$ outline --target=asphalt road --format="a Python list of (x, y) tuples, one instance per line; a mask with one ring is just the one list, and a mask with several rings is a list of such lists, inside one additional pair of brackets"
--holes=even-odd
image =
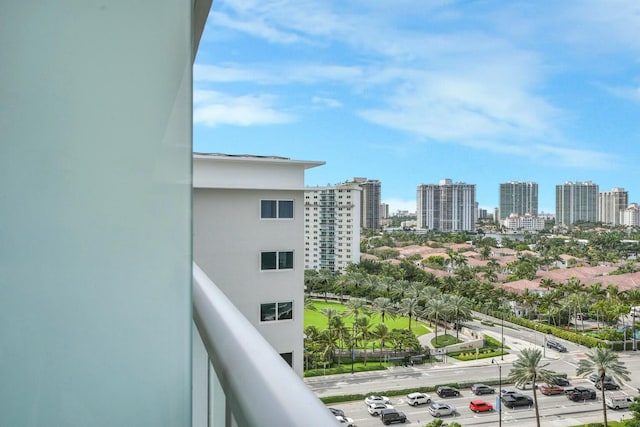
[[(567, 375), (573, 385), (593, 386), (588, 380), (576, 377), (575, 373), (578, 362), (589, 349), (563, 340), (568, 352), (563, 353), (544, 347), (546, 337), (541, 333), (509, 324), (497, 324), (491, 327), (473, 321), (470, 326), (500, 340), (504, 336), (505, 345), (509, 347), (510, 354), (494, 360), (493, 365), (489, 359), (467, 362), (458, 362), (447, 357), (444, 362), (406, 367), (397, 367), (382, 371), (307, 378), (305, 382), (320, 397), (349, 394), (370, 394), (381, 391), (407, 389), (453, 382), (470, 381), (482, 383), (491, 380), (498, 381), (501, 376), (504, 383), (513, 362), (522, 348), (534, 346), (544, 350), (544, 363), (548, 363), (547, 368)], [(560, 427), (603, 420), (600, 400), (581, 403), (570, 402), (565, 396), (545, 396), (538, 394), (540, 411), (544, 426)], [(458, 409), (455, 419), (464, 426), (498, 426), (498, 413), (474, 414), (467, 407), (470, 400), (475, 397), (467, 390), (462, 390), (463, 397), (446, 399)], [(640, 386), (640, 351), (619, 353), (620, 359), (631, 372), (631, 380), (623, 385), (623, 390), (636, 397)], [(344, 410), (348, 416), (354, 419), (359, 427), (382, 425), (379, 419), (369, 415), (363, 401), (331, 405)], [(421, 426), (427, 424), (432, 418), (427, 412), (425, 407), (410, 407), (400, 395), (392, 400), (398, 410), (405, 412), (408, 418), (407, 424)], [(502, 424), (524, 427), (535, 425), (534, 409), (522, 408), (511, 410), (503, 407)], [(613, 420), (631, 417), (629, 412), (609, 410), (608, 415)], [(484, 400), (494, 403), (495, 396), (483, 396)]]

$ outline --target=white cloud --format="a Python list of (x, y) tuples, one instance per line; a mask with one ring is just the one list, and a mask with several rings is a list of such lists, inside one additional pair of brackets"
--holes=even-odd
[(196, 90), (194, 94), (193, 124), (200, 124), (211, 127), (222, 125), (249, 126), (256, 125), (267, 125), (288, 123), (294, 120), (292, 115), (277, 110), (273, 107), (274, 99), (271, 95), (252, 95), (233, 97), (219, 92)]
[(326, 106), (330, 108), (337, 108), (342, 106), (342, 103), (335, 99), (323, 97), (316, 96), (312, 97), (312, 99), (313, 104), (320, 104)]

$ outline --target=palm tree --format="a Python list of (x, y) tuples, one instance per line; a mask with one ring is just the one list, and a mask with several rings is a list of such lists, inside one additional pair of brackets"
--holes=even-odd
[(448, 304), (444, 297), (440, 297), (428, 301), (426, 305), (424, 310), (424, 314), (428, 317), (433, 320), (435, 337), (436, 343), (438, 336), (438, 323), (441, 317), (445, 315), (448, 308)]
[(368, 341), (372, 333), (372, 328), (373, 326), (370, 321), (369, 317), (365, 316), (361, 316), (363, 317), (358, 318), (356, 324), (357, 334), (361, 339), (362, 346), (364, 350), (364, 364), (366, 367), (366, 361), (367, 349)]
[(608, 348), (600, 347), (596, 347), (589, 350), (586, 354), (586, 358), (580, 360), (576, 371), (576, 375), (581, 376), (595, 372), (598, 374), (599, 379), (601, 386), (601, 393), (604, 422), (604, 426), (608, 427), (607, 420), (607, 407), (605, 401), (605, 395), (604, 378), (608, 375), (618, 382), (626, 381), (630, 380), (629, 373), (623, 363), (618, 360), (617, 354)]
[(458, 295), (451, 295), (447, 300), (448, 306), (448, 310), (454, 323), (456, 331), (456, 340), (459, 336), (459, 327), (457, 327), (460, 321), (467, 320), (471, 318), (471, 310), (468, 302), (466, 298), (462, 296)]
[(405, 298), (400, 301), (400, 304), (398, 309), (398, 313), (402, 315), (407, 316), (409, 319), (408, 329), (411, 330), (411, 320), (416, 317), (419, 312), (419, 306), (417, 298), (409, 297), (410, 298)]
[(352, 338), (355, 338), (356, 324), (357, 326), (358, 318), (362, 315), (368, 315), (370, 310), (366, 305), (366, 300), (359, 298), (351, 298), (346, 304), (343, 316), (348, 317), (354, 316), (352, 324)]
[(316, 280), (323, 285), (324, 295), (325, 302), (327, 302), (327, 294), (329, 285), (333, 280), (335, 275), (331, 270), (324, 268), (319, 270), (317, 277), (316, 275)]
[(382, 323), (384, 324), (386, 316), (393, 318), (395, 317), (395, 306), (390, 298), (384, 297), (379, 297), (374, 299), (372, 303), (371, 311), (380, 314)]
[(380, 354), (382, 358), (382, 352), (384, 348), (385, 344), (385, 341), (389, 338), (390, 334), (390, 331), (388, 327), (383, 323), (379, 323), (374, 327), (373, 334), (374, 337), (380, 340)]
[(536, 422), (538, 427), (540, 427), (540, 420), (536, 388), (536, 384), (538, 380), (545, 382), (550, 383), (557, 377), (556, 373), (545, 368), (549, 363), (540, 366), (542, 355), (541, 350), (533, 348), (525, 348), (520, 353), (517, 360), (513, 364), (513, 366), (507, 378), (510, 382), (521, 383), (531, 382), (532, 384)]

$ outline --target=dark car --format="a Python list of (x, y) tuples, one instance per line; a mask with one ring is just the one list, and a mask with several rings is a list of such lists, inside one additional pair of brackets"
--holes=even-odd
[(566, 352), (567, 350), (565, 346), (559, 342), (554, 340), (547, 340), (547, 342), (546, 344), (548, 348), (552, 348), (559, 352)]
[(406, 415), (402, 412), (400, 412), (394, 409), (383, 409), (380, 413), (380, 417), (383, 424), (388, 425), (394, 423), (405, 423), (407, 419)]
[(483, 384), (473, 384), (471, 387), (471, 392), (476, 395), (489, 394), (495, 393), (495, 389), (493, 387)]
[(603, 388), (602, 383), (603, 385), (604, 384), (604, 389), (607, 390), (619, 390), (620, 386), (614, 382), (609, 380), (605, 380), (604, 383), (600, 382), (602, 381), (598, 381), (595, 383), (595, 387), (599, 390)]
[(573, 401), (577, 401), (592, 400), (596, 399), (596, 391), (590, 388), (579, 386), (573, 387), (575, 388), (565, 390), (565, 393), (568, 399)]
[(439, 386), (436, 391), (437, 395), (443, 398), (446, 397), (455, 397), (460, 396), (460, 391), (452, 387), (446, 386)]
[(331, 411), (334, 416), (343, 416), (344, 418), (345, 414), (344, 411), (340, 409), (329, 407), (329, 411)]
[(565, 387), (570, 385), (570, 383), (568, 379), (564, 377), (555, 377), (552, 382), (552, 383), (560, 386)]
[(533, 405), (533, 399), (528, 396), (520, 394), (513, 394), (502, 397), (502, 401), (503, 405), (509, 408), (513, 408), (518, 407), (525, 406), (529, 407)]

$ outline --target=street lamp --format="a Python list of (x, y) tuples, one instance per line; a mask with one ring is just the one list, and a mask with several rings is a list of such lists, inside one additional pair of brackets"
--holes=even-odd
[(501, 309), (501, 361), (505, 360), (504, 359), (503, 357), (504, 353), (504, 306), (502, 311)]
[(501, 427), (502, 423), (501, 399), (502, 387), (502, 383), (501, 364), (492, 359), (492, 364), (496, 364), (498, 366), (499, 372), (499, 389), (496, 398), (496, 403), (495, 401), (496, 408), (495, 408), (499, 415), (499, 427)]

